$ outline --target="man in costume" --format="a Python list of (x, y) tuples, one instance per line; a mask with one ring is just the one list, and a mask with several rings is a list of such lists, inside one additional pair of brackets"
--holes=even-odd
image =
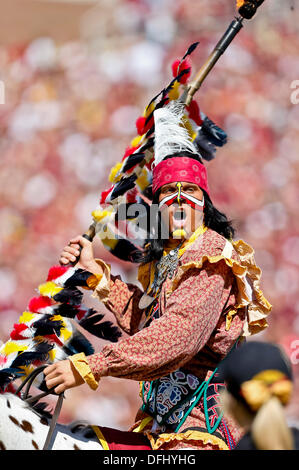
[(211, 201), (206, 169), (196, 147), (183, 130), (180, 113), (172, 107), (167, 106), (155, 111), (155, 159), (152, 184), (153, 204), (158, 204), (160, 225), (169, 227), (169, 239), (154, 237), (147, 243), (137, 276), (143, 288), (123, 282), (119, 276), (112, 275), (109, 266), (101, 260), (94, 260), (91, 243), (82, 237), (73, 238), (61, 254), (60, 263), (66, 264), (75, 260), (82, 248), (80, 262), (76, 265), (92, 273), (87, 282), (93, 293), (114, 315), (118, 324), (129, 336), (113, 344), (107, 344), (100, 352), (87, 356), (81, 353), (47, 367), (45, 371), (47, 388), (55, 387), (57, 393), (86, 382), (92, 389), (96, 389), (101, 379), (108, 376), (140, 381), (140, 395), (143, 403), (129, 433), (116, 433), (106, 428), (94, 428), (105, 448), (128, 448), (111, 442), (126, 436), (133, 447), (167, 450), (190, 448), (226, 450), (233, 449), (242, 432), (229, 416), (222, 416), (218, 392), (225, 386), (217, 378), (217, 366), (241, 340), (264, 329), (267, 325), (266, 317), (272, 308), (260, 289), (261, 271), (255, 264), (252, 248), (241, 240), (233, 241), (234, 231), (228, 219), (214, 207)]

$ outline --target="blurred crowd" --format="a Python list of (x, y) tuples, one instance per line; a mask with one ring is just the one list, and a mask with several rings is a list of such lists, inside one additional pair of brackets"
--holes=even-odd
[[(136, 133), (135, 123), (152, 97), (171, 80), (171, 62), (181, 57), (192, 42), (201, 41), (192, 58), (193, 74), (199, 69), (236, 14), (234, 0), (208, 0), (100, 0), (82, 18), (80, 38), (61, 44), (51, 37), (35, 37), (27, 43), (2, 45), (0, 49), (0, 78), (5, 86), (5, 103), (0, 105), (0, 244), (1, 255), (0, 276), (0, 340), (6, 341), (14, 323), (26, 308), (28, 300), (35, 295), (37, 286), (45, 280), (49, 267), (56, 264), (62, 249), (74, 235), (83, 233), (91, 223), (91, 213), (98, 204), (101, 191), (109, 188), (108, 177), (111, 167), (121, 160), (125, 150)], [(263, 270), (262, 290), (273, 307), (268, 330), (258, 338), (280, 343), (293, 359), (295, 374), (298, 380), (299, 344), (299, 222), (297, 205), (299, 200), (299, 106), (292, 98), (294, 82), (299, 79), (299, 10), (293, 0), (281, 2), (266, 2), (252, 21), (245, 21), (243, 29), (220, 60), (196, 96), (200, 109), (228, 133), (228, 143), (208, 166), (211, 195), (215, 206), (233, 220), (237, 236), (254, 247), (257, 263)], [(61, 415), (63, 420), (86, 419), (98, 424), (125, 429), (133, 422), (134, 414), (140, 404), (137, 383), (107, 378), (102, 380), (98, 392), (92, 392), (85, 386), (69, 391)], [(124, 280), (135, 282), (136, 267), (113, 258), (96, 239), (95, 246), (96, 255), (112, 264), (112, 272), (121, 274)], [(295, 394), (289, 409), (289, 418), (299, 422), (299, 401)], [(95, 305), (90, 297), (84, 303), (105, 312), (103, 305)], [(96, 349), (101, 348), (101, 341), (90, 338)]]

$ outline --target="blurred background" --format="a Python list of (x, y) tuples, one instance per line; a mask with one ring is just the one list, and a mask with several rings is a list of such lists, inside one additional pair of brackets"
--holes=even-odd
[[(104, 0), (92, 1), (0, 0), (0, 79), (4, 85), (5, 101), (0, 107), (0, 340), (7, 341), (13, 325), (27, 306), (28, 300), (35, 295), (37, 286), (46, 279), (49, 267), (57, 263), (62, 249), (73, 236), (85, 232), (91, 222), (91, 213), (98, 204), (101, 191), (109, 188), (108, 177), (111, 167), (121, 160), (125, 150), (136, 133), (135, 122), (151, 99), (171, 80), (171, 62), (181, 57), (192, 42), (201, 41), (192, 57), (193, 73), (199, 69), (236, 14), (234, 0)], [(299, 185), (299, 107), (292, 84), (299, 79), (299, 9), (294, 0), (267, 0), (253, 20), (244, 22), (244, 27), (196, 95), (201, 110), (228, 133), (228, 143), (208, 166), (211, 195), (215, 206), (234, 221), (238, 236), (254, 247), (257, 263), (263, 270), (262, 291), (273, 306), (267, 331), (253, 338), (280, 343), (292, 359), (296, 381), (293, 399), (287, 410), (289, 419), (299, 423), (298, 373), (299, 351), (299, 222), (298, 213)], [(84, 386), (68, 391), (60, 419), (64, 422), (85, 418), (95, 424), (126, 429), (132, 424), (140, 403), (138, 382), (104, 378), (96, 393)], [(125, 281), (135, 282), (136, 267), (113, 258), (103, 249), (99, 240), (94, 240), (96, 256), (110, 263), (114, 274), (121, 274)], [(106, 313), (105, 308), (86, 295), (85, 304)], [(89, 337), (98, 351), (104, 343)]]

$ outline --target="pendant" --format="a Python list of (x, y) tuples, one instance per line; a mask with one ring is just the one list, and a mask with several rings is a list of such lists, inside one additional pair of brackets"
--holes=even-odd
[(151, 305), (155, 299), (156, 298), (148, 295), (149, 294), (144, 293), (142, 297), (141, 297), (138, 305), (139, 309), (145, 309)]

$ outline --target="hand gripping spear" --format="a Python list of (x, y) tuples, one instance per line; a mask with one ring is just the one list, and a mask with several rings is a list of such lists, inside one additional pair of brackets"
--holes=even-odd
[[(76, 327), (76, 322), (90, 333), (105, 340), (117, 341), (120, 336), (120, 331), (109, 322), (103, 320), (103, 315), (96, 314), (95, 310), (82, 306), (83, 293), (77, 288), (92, 289), (93, 277), (92, 273), (74, 267), (80, 258), (80, 254), (73, 264), (66, 266), (55, 266), (50, 268), (46, 282), (37, 287), (38, 296), (31, 299), (26, 310), (14, 326), (9, 339), (0, 349), (0, 390), (14, 390), (12, 383), (15, 379), (27, 377), (37, 366), (66, 358), (70, 355), (82, 352), (88, 355), (94, 352), (91, 344)], [(153, 134), (154, 130), (153, 111), (164, 105), (176, 86), (183, 83), (182, 78), (189, 70), (181, 70), (179, 65), (177, 75), (170, 85), (151, 101), (142, 117), (143, 129), (131, 144), (131, 148), (127, 156), (113, 173), (112, 182), (116, 183), (109, 190), (102, 193), (101, 203), (107, 203), (113, 208), (120, 196), (127, 192), (132, 196), (137, 185), (141, 193), (145, 186), (146, 172), (152, 161)], [(190, 84), (185, 86), (182, 95), (171, 99), (178, 99), (185, 104), (186, 110), (193, 102), (193, 97), (217, 62), (243, 26), (244, 19), (252, 19), (263, 0), (237, 0), (237, 10), (240, 16), (234, 19)], [(98, 233), (104, 246), (120, 259), (125, 247), (132, 247), (131, 243), (124, 245), (125, 240), (118, 241), (108, 227), (110, 222), (116, 222), (115, 215), (111, 209), (93, 211), (93, 222), (83, 236), (91, 242)], [(180, 63), (195, 49), (197, 43), (190, 47)], [(41, 381), (37, 386), (42, 389), (46, 386)], [(162, 94), (161, 100), (155, 105), (155, 101)], [(103, 237), (103, 227), (105, 232)]]

